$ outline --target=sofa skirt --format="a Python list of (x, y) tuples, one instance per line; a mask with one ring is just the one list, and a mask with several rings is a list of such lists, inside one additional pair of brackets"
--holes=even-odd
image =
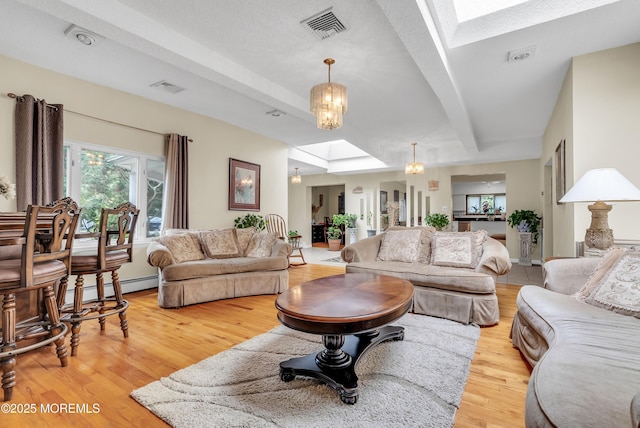
[(175, 308), (200, 303), (231, 298), (267, 294), (280, 294), (288, 288), (289, 278), (289, 270), (279, 270), (275, 271), (269, 271), (247, 272), (239, 274), (230, 274), (176, 281), (165, 282), (159, 274), (158, 305), (163, 308)]
[(432, 316), (448, 319), (467, 324), (474, 323), (483, 326), (488, 326), (498, 324), (500, 317), (497, 295), (495, 293), (491, 294), (478, 294), (464, 293), (421, 286), (414, 286), (414, 299), (412, 312)]

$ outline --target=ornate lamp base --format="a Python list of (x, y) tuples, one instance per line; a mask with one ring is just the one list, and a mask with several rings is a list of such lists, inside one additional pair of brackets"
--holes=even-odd
[(608, 223), (608, 213), (612, 208), (612, 206), (601, 201), (598, 201), (588, 207), (592, 214), (591, 225), (587, 230), (585, 236), (585, 243), (588, 247), (606, 250), (612, 246), (614, 241), (612, 229), (609, 228)]

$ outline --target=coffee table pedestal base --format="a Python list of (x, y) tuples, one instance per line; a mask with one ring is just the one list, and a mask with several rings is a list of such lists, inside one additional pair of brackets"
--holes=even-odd
[(286, 382), (292, 381), (296, 376), (304, 376), (318, 379), (338, 392), (342, 401), (347, 404), (356, 404), (358, 397), (358, 378), (355, 372), (355, 366), (359, 358), (368, 350), (380, 342), (391, 340), (404, 340), (404, 328), (397, 326), (387, 326), (367, 333), (352, 335), (323, 335), (323, 343), (326, 349), (318, 353), (291, 359), (280, 363), (280, 379)]

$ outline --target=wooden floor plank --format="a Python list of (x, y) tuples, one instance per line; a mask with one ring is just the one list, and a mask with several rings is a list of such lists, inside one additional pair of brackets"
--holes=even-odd
[[(52, 348), (47, 347), (17, 357), (17, 383), (11, 403), (16, 413), (3, 412), (0, 418), (3, 426), (27, 426), (49, 427), (127, 426), (164, 427), (165, 423), (129, 397), (131, 391), (278, 326), (273, 295), (257, 296), (206, 303), (178, 309), (162, 309), (157, 306), (157, 290), (147, 290), (127, 295), (130, 305), (128, 312), (130, 337), (124, 340), (116, 317), (108, 317), (106, 332), (100, 332), (97, 321), (83, 323), (78, 357), (70, 358), (69, 367), (61, 368)], [(499, 284), (497, 288), (502, 318), (497, 326), (482, 328), (469, 377), (455, 421), (455, 427), (522, 427), (526, 389), (530, 371), (517, 351), (511, 347), (509, 332), (515, 308), (515, 297), (520, 287)], [(290, 286), (320, 277), (344, 272), (344, 267), (309, 265), (290, 268)], [(92, 413), (71, 413), (59, 410), (65, 404), (88, 406)], [(32, 410), (35, 404), (35, 413), (23, 413)]]

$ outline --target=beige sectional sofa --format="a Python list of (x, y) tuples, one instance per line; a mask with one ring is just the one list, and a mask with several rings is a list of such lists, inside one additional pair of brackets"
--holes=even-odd
[(258, 233), (250, 229), (229, 229), (190, 231), (184, 230), (173, 231), (151, 243), (147, 249), (147, 260), (149, 264), (158, 268), (159, 283), (158, 290), (158, 303), (161, 308), (172, 308), (222, 299), (261, 294), (276, 294), (285, 291), (288, 287), (289, 276), (288, 270), (291, 245), (277, 238), (274, 234)]
[(464, 323), (476, 323), (482, 326), (493, 325), (499, 323), (499, 310), (495, 287), (497, 277), (507, 273), (512, 267), (507, 249), (496, 240), (487, 236), (486, 231), (470, 232), (438, 232), (430, 227), (395, 227), (382, 234), (364, 239), (342, 249), (342, 259), (347, 262), (346, 273), (359, 272), (396, 276), (409, 280), (415, 287), (412, 312), (445, 318)]
[(560, 259), (549, 261), (543, 267), (544, 287), (523, 286), (517, 297), (517, 313), (513, 321), (511, 335), (514, 346), (518, 348), (526, 360), (534, 367), (530, 378), (526, 400), (525, 423), (527, 427), (629, 427), (640, 428), (640, 301), (640, 253), (631, 254), (624, 250), (613, 250), (604, 259), (594, 258)]

